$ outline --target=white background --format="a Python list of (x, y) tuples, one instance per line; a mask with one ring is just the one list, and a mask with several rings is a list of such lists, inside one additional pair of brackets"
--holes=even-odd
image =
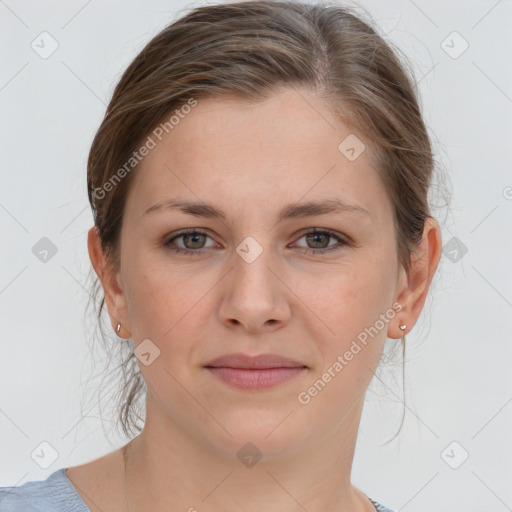
[[(457, 263), (444, 254), (421, 320), (407, 338), (405, 423), (399, 436), (382, 447), (397, 432), (402, 412), (401, 366), (389, 367), (368, 391), (353, 468), (353, 483), (370, 496), (397, 511), (503, 511), (512, 509), (512, 382), (510, 369), (512, 358), (512, 173), (511, 168), (512, 106), (512, 68), (510, 64), (512, 9), (511, 0), (451, 1), (378, 1), (357, 3), (369, 11), (386, 35), (404, 51), (413, 64), (427, 121), (435, 140), (437, 159), (449, 175), (454, 193), (450, 209), (439, 212), (444, 244), (456, 236), (468, 249)], [(202, 4), (164, 1), (89, 1), (47, 2), (7, 0), (0, 2), (1, 191), (0, 196), (1, 266), (0, 285), (1, 336), (0, 399), (0, 485), (15, 485), (44, 478), (57, 469), (90, 461), (126, 443), (114, 434), (107, 441), (97, 408), (81, 410), (80, 403), (96, 389), (87, 384), (90, 336), (94, 318), (84, 316), (89, 290), (86, 233), (93, 223), (86, 192), (86, 157), (118, 77), (146, 42), (175, 17), (178, 10)], [(60, 46), (48, 59), (42, 59), (30, 46), (42, 31), (48, 31)], [(30, 454), (45, 440), (59, 452), (54, 464), (44, 470), (35, 463)], [(450, 57), (440, 44), (455, 30), (470, 44), (458, 58)], [(57, 253), (45, 264), (35, 257), (31, 248), (44, 236), (57, 246)], [(459, 444), (445, 458), (456, 461), (464, 449), (470, 456), (457, 470), (449, 466), (441, 454), (454, 440)], [(446, 42), (456, 53), (463, 41), (452, 36)], [(103, 410), (106, 430), (112, 416)]]

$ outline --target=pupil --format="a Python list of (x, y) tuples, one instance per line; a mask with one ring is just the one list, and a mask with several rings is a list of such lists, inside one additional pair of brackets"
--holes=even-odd
[(193, 244), (198, 242), (197, 238), (200, 237), (204, 236), (200, 234), (188, 234), (187, 236), (186, 234), (186, 239), (193, 238), (194, 240), (192, 242)]
[[(321, 233), (320, 234), (316, 234), (312, 235), (312, 236), (314, 240), (313, 244), (314, 243), (318, 243), (318, 237), (325, 237), (326, 235)], [(321, 247), (323, 247), (322, 245)]]

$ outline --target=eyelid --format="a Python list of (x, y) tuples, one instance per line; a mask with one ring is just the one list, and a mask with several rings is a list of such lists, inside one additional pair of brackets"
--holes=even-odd
[(309, 234), (323, 234), (336, 240), (337, 243), (327, 247), (318, 249), (305, 247), (300, 246), (305, 254), (319, 255), (332, 253), (345, 247), (353, 247), (353, 242), (347, 237), (336, 231), (326, 228), (308, 228), (303, 231), (300, 234), (296, 241), (297, 241)]
[(350, 238), (334, 230), (326, 228), (321, 228), (315, 227), (313, 228), (306, 228), (303, 230), (299, 231), (299, 234), (297, 240), (301, 238), (306, 235), (313, 233), (317, 233), (329, 235), (334, 238), (344, 243), (348, 244), (352, 243)]
[[(213, 238), (208, 231), (202, 228), (186, 228), (188, 229), (181, 230), (176, 233), (172, 234), (169, 238), (164, 239), (163, 245), (167, 246), (175, 240), (185, 235), (190, 234), (199, 234), (204, 235), (209, 238), (213, 240)], [(204, 249), (191, 250), (187, 249), (181, 249), (183, 250), (187, 250), (195, 252), (199, 252)]]
[[(304, 253), (318, 255), (333, 252), (344, 247), (353, 247), (354, 243), (350, 238), (341, 234), (336, 231), (326, 228), (316, 228), (306, 228), (300, 232), (294, 243), (295, 243), (306, 235), (318, 233), (327, 235), (336, 240), (337, 244), (323, 248), (315, 249), (316, 248), (301, 247)], [(175, 240), (187, 234), (198, 234), (203, 235), (210, 239), (214, 240), (207, 230), (203, 228), (187, 228), (174, 234), (163, 242), (164, 247), (169, 246)], [(171, 250), (177, 253), (196, 254), (201, 254), (213, 246), (196, 249), (190, 249), (178, 247), (167, 247)]]

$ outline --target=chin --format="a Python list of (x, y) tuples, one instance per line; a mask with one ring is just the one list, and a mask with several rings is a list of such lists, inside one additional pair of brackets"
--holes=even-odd
[(214, 416), (224, 428), (215, 428), (215, 440), (211, 439), (214, 430), (209, 430), (210, 440), (212, 444), (228, 458), (233, 458), (233, 454), (240, 458), (244, 456), (245, 452), (250, 456), (253, 450), (254, 456), (261, 455), (269, 459), (282, 457), (285, 451), (293, 451), (303, 444), (308, 435), (300, 430), (301, 422), (296, 418), (292, 408), (277, 411), (261, 410), (248, 411), (246, 408), (232, 413), (227, 416)]

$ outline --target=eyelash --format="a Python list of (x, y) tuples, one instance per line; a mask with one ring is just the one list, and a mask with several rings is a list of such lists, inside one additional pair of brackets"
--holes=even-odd
[[(311, 234), (323, 234), (331, 237), (337, 240), (338, 244), (337, 246), (333, 246), (329, 248), (319, 249), (313, 249), (305, 248), (304, 253), (308, 255), (316, 255), (341, 249), (344, 246), (352, 246), (352, 244), (338, 235), (334, 232), (326, 229), (321, 229), (316, 228), (304, 233), (299, 239)], [(206, 249), (198, 249), (194, 250), (190, 249), (185, 249), (178, 247), (170, 247), (170, 244), (175, 240), (188, 234), (199, 234), (209, 237), (209, 234), (199, 229), (190, 229), (181, 232), (171, 238), (166, 242), (163, 245), (173, 252), (188, 255), (195, 255), (203, 253)]]

